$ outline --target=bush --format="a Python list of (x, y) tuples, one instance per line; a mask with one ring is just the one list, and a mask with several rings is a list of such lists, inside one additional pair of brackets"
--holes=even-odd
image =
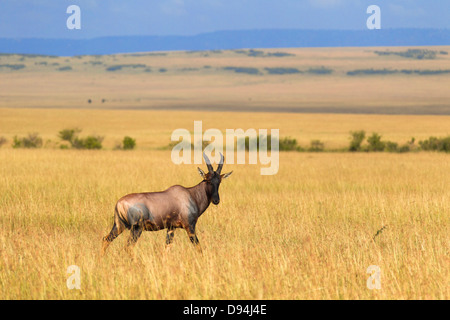
[(353, 152), (362, 150), (361, 149), (361, 144), (363, 141), (365, 137), (365, 131), (363, 130), (359, 131), (350, 132), (352, 139), (350, 143), (349, 150)]
[(450, 152), (450, 136), (448, 136), (443, 138), (431, 137), (427, 140), (421, 141), (419, 143), (421, 149), (427, 151), (433, 151)]
[(373, 151), (377, 152), (382, 151), (385, 149), (385, 144), (382, 140), (381, 142), (381, 136), (376, 133), (373, 133), (367, 140), (367, 141), (369, 144), (367, 148), (367, 151)]
[[(102, 149), (102, 142), (105, 137), (97, 136), (89, 136), (85, 138), (79, 138), (78, 135), (81, 131), (81, 129), (76, 128), (72, 129), (64, 129), (59, 132), (59, 138), (70, 143), (71, 147), (77, 149)], [(67, 148), (61, 146), (62, 150)]]
[(2, 137), (0, 137), (0, 147), (7, 142), (6, 137), (5, 139), (2, 135)]
[[(279, 149), (279, 151), (303, 151), (303, 149), (297, 144), (297, 140), (289, 137), (286, 137), (278, 141)], [(267, 151), (271, 151), (272, 143), (272, 139), (277, 139), (272, 137), (271, 135), (263, 136), (262, 134), (261, 136), (257, 136), (257, 149), (253, 151), (259, 151), (259, 148), (262, 147), (267, 148)], [(245, 137), (245, 150), (249, 151), (250, 147), (250, 141), (249, 137)]]
[(65, 129), (60, 131), (58, 137), (59, 135), (59, 138), (72, 144), (74, 140), (81, 131), (80, 129), (76, 128), (72, 129)]
[[(237, 141), (237, 148), (239, 151), (242, 147), (242, 144), (244, 144), (244, 149), (247, 151), (259, 151), (261, 141), (264, 141), (264, 145), (267, 145), (267, 150), (271, 150), (271, 135), (267, 136), (267, 140), (264, 140), (266, 139), (265, 135), (264, 137), (257, 136), (256, 139), (256, 149), (254, 150), (250, 148), (250, 137), (246, 137)], [(263, 140), (260, 138), (264, 138), (265, 139)]]
[(399, 148), (398, 148), (397, 152), (402, 153), (408, 152), (411, 151), (411, 146), (413, 146), (409, 144), (405, 144), (403, 145)]
[(312, 140), (310, 143), (310, 149), (309, 147), (308, 151), (313, 152), (322, 152), (324, 149), (324, 143), (319, 140)]
[(313, 68), (309, 68), (307, 72), (311, 74), (322, 75), (327, 75), (333, 73), (333, 69), (328, 68), (321, 66), (323, 67)]
[(20, 138), (16, 136), (13, 139), (13, 143), (12, 147), (15, 148), (38, 148), (42, 147), (43, 141), (41, 137), (40, 137), (38, 133), (29, 133), (27, 137)]
[(131, 150), (135, 148), (136, 144), (136, 140), (128, 136), (125, 136), (122, 143), (123, 145), (123, 149), (126, 150)]
[(72, 146), (73, 147), (77, 149), (101, 149), (102, 147), (102, 142), (104, 138), (105, 137), (97, 136), (89, 136), (85, 138), (75, 138), (74, 142)]
[(425, 59), (435, 59), (436, 57), (437, 51), (435, 51), (424, 49), (409, 49), (406, 51), (397, 52), (385, 51), (375, 51), (373, 52), (381, 56), (384, 55), (395, 55), (407, 58), (418, 59), (420, 60)]
[(242, 73), (251, 74), (253, 75), (260, 74), (260, 72), (258, 68), (244, 67), (225, 67), (222, 69), (229, 71), (233, 71), (236, 73)]
[(124, 68), (130, 68), (134, 69), (139, 68), (145, 68), (148, 66), (144, 64), (123, 64), (121, 65), (113, 65), (106, 68), (106, 71), (112, 72), (121, 70)]
[(286, 68), (278, 67), (276, 68), (265, 68), (266, 71), (270, 74), (275, 74), (279, 75), (288, 74), (293, 74), (302, 73), (302, 71), (301, 71), (296, 68)]
[(85, 149), (101, 149), (102, 147), (102, 142), (104, 138), (100, 136), (89, 136), (83, 139), (83, 145)]
[(8, 68), (12, 70), (18, 70), (22, 69), (26, 67), (24, 64), (1, 64), (0, 66), (0, 70), (2, 68)]
[(385, 151), (390, 152), (397, 152), (399, 151), (398, 147), (398, 143), (393, 142), (389, 141), (385, 141), (387, 142), (384, 142), (385, 146)]
[(303, 147), (302, 149), (297, 143), (297, 140), (289, 137), (286, 137), (279, 141), (279, 150), (282, 151), (303, 151)]
[(399, 72), (398, 70), (382, 69), (375, 69), (371, 68), (373, 69), (359, 69), (347, 72), (347, 75), (351, 76), (366, 75), (384, 75), (395, 74)]

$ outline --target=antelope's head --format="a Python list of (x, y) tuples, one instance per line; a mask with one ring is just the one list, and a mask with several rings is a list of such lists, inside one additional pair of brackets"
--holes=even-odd
[(222, 180), (230, 176), (232, 172), (221, 174), (221, 172), (224, 162), (224, 156), (220, 153), (221, 157), (220, 164), (219, 162), (216, 172), (213, 168), (210, 161), (204, 152), (203, 155), (209, 172), (205, 174), (205, 173), (202, 169), (198, 168), (198, 170), (203, 179), (207, 183), (207, 187), (211, 195), (211, 200), (214, 205), (218, 205), (220, 201), (219, 192), (219, 187)]

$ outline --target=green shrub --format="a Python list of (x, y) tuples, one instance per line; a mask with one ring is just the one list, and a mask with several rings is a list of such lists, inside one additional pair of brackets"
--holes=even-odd
[(244, 67), (225, 67), (222, 69), (229, 71), (233, 71), (236, 73), (242, 73), (251, 74), (253, 75), (260, 74), (260, 72), (258, 68)]
[(270, 53), (270, 52), (266, 54), (267, 56), (272, 57), (280, 57), (295, 56), (295, 54), (283, 52), (278, 52)]
[(100, 136), (89, 136), (81, 140), (84, 142), (82, 144), (85, 149), (101, 149), (102, 147), (102, 142), (104, 138)]
[(385, 144), (382, 140), (381, 142), (381, 136), (376, 133), (373, 133), (367, 140), (367, 141), (369, 145), (367, 147), (367, 151), (373, 151), (377, 152), (382, 151), (385, 149)]
[(293, 138), (287, 137), (285, 137), (279, 141), (279, 150), (282, 151), (303, 151), (303, 149), (297, 144), (297, 140)]
[[(77, 149), (102, 149), (102, 142), (105, 137), (97, 136), (89, 136), (85, 138), (79, 138), (78, 135), (81, 131), (81, 129), (76, 128), (72, 129), (64, 129), (59, 132), (59, 138), (70, 143), (71, 147)], [(62, 150), (66, 148), (61, 146)]]
[(382, 75), (395, 74), (399, 72), (398, 70), (384, 69), (376, 69), (370, 68), (372, 69), (359, 69), (347, 72), (347, 75), (351, 76), (366, 75)]
[(125, 136), (122, 142), (124, 151), (125, 150), (131, 150), (135, 148), (136, 144), (136, 140), (128, 136)]
[(61, 140), (67, 141), (72, 144), (74, 140), (81, 131), (80, 129), (76, 128), (72, 129), (65, 129), (60, 131), (58, 135)]
[[(303, 149), (297, 144), (297, 140), (289, 137), (286, 137), (278, 141), (279, 151), (303, 151)], [(272, 139), (275, 139), (270, 135), (264, 136), (266, 135), (257, 136), (256, 143), (256, 150), (251, 151), (259, 151), (260, 148), (267, 148), (266, 151), (271, 151), (272, 145)], [(245, 150), (250, 151), (250, 137), (246, 137), (238, 141), (238, 149), (242, 148), (242, 144), (245, 143)], [(275, 140), (274, 143), (278, 143)]]
[(311, 74), (322, 75), (327, 75), (333, 73), (333, 69), (328, 68), (321, 66), (323, 67), (313, 68), (309, 68), (307, 72)]
[(435, 151), (446, 152), (450, 152), (450, 136), (448, 136), (443, 138), (431, 137), (427, 140), (421, 141), (419, 143), (421, 149), (427, 151)]
[(38, 148), (42, 147), (43, 141), (41, 137), (40, 137), (38, 133), (29, 133), (27, 137), (20, 138), (16, 136), (13, 139), (13, 143), (12, 147), (15, 148)]
[(405, 51), (396, 52), (388, 51), (375, 51), (373, 52), (381, 56), (384, 55), (395, 55), (407, 58), (418, 59), (418, 60), (427, 59), (435, 59), (436, 57), (437, 51), (435, 51), (424, 49), (409, 49)]
[(122, 64), (120, 65), (112, 65), (106, 68), (106, 71), (112, 72), (121, 70), (124, 68), (130, 68), (134, 69), (139, 68), (147, 68), (147, 65), (143, 64)]
[(302, 71), (301, 71), (296, 68), (287, 68), (277, 67), (275, 68), (265, 68), (266, 71), (270, 74), (275, 74), (279, 75), (288, 74), (293, 74), (302, 73)]
[(319, 140), (312, 140), (310, 143), (310, 149), (309, 147), (308, 151), (313, 152), (320, 152), (324, 151), (324, 143)]
[(12, 70), (18, 70), (22, 69), (26, 67), (24, 64), (1, 64), (0, 66), (0, 70), (2, 68), (8, 68)]
[[(297, 140), (289, 137), (286, 137), (278, 141), (279, 151), (302, 151), (302, 148), (297, 144)], [(264, 147), (262, 148), (267, 148), (266, 151), (271, 151), (272, 145), (272, 139), (276, 139), (277, 138), (273, 138), (271, 135), (263, 136), (265, 135), (261, 135), (257, 137), (257, 150), (254, 151), (259, 151), (259, 148)], [(249, 151), (250, 145), (249, 147), (250, 140), (249, 142), (249, 137), (245, 137), (245, 150)], [(278, 143), (275, 140), (274, 143)]]
[(386, 141), (385, 143), (384, 141), (385, 147), (385, 149), (384, 150), (388, 152), (396, 152), (400, 151), (398, 149), (398, 143), (390, 141)]
[(350, 143), (349, 150), (353, 152), (362, 150), (361, 149), (361, 144), (365, 138), (365, 134), (366, 134), (364, 130), (359, 130), (361, 131), (354, 131), (350, 132), (352, 139)]
[(243, 142), (244, 144), (244, 149), (247, 151), (259, 151), (260, 145), (261, 142), (264, 141), (264, 145), (267, 145), (267, 150), (271, 150), (271, 135), (267, 136), (267, 140), (265, 140), (266, 138), (264, 135), (264, 140), (260, 139), (263, 137), (257, 136), (256, 139), (256, 150), (251, 149), (250, 142), (250, 137), (246, 137), (237, 141), (237, 149), (240, 150), (241, 150)]
[(401, 146), (400, 146), (397, 151), (397, 152), (401, 153), (405, 153), (411, 151), (411, 145), (409, 144), (405, 144)]

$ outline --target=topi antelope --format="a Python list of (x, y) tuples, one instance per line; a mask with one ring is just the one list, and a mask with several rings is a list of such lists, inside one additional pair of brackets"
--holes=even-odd
[(219, 188), (221, 181), (231, 175), (232, 172), (221, 174), (224, 161), (223, 154), (215, 172), (207, 156), (203, 153), (204, 158), (209, 172), (205, 174), (203, 170), (198, 167), (198, 170), (203, 179), (198, 185), (188, 188), (178, 185), (173, 186), (162, 192), (154, 192), (129, 194), (119, 199), (115, 207), (115, 211), (114, 224), (109, 234), (103, 238), (102, 254), (104, 254), (110, 243), (126, 229), (130, 229), (130, 234), (127, 247), (130, 251), (136, 243), (143, 230), (150, 231), (157, 231), (167, 228), (166, 245), (167, 249), (172, 244), (175, 228), (185, 228), (190, 240), (201, 253), (201, 248), (195, 232), (195, 227), (198, 219), (211, 203), (218, 205), (220, 201), (219, 194)]

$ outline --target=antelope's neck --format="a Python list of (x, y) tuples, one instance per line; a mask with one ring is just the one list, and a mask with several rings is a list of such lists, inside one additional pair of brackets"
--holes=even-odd
[(212, 192), (211, 188), (208, 188), (206, 181), (202, 181), (197, 185), (189, 189), (192, 197), (197, 204), (199, 210), (199, 214), (201, 214), (207, 209), (211, 202)]

